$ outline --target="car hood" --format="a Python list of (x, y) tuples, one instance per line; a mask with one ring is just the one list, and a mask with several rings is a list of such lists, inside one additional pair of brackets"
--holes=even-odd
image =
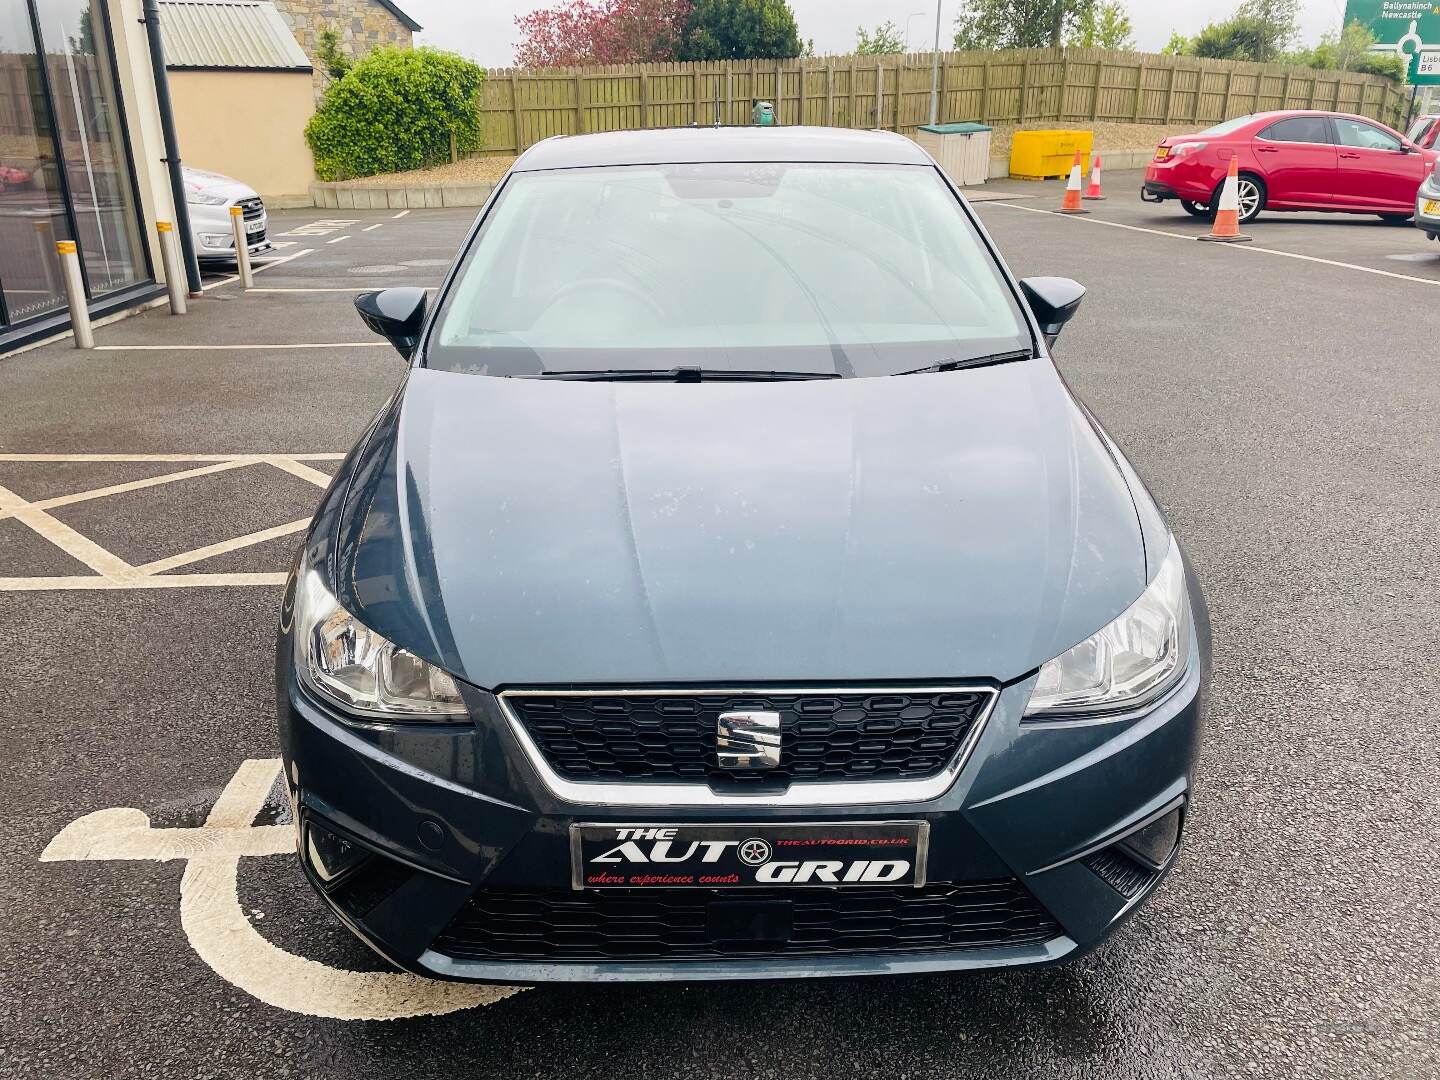
[(479, 687), (555, 684), (626, 684), (1019, 677), (1093, 633), (1132, 603), (1145, 585), (1144, 550), (1134, 503), (1115, 461), (1047, 361), (1037, 360), (959, 372), (870, 379), (728, 384), (548, 382), (417, 370), (352, 463), (349, 495), (331, 536), (330, 582), (344, 605), (379, 633)]
[(182, 180), (188, 188), (197, 191), (222, 195), (231, 200), (252, 198), (257, 197), (256, 192), (248, 185), (227, 176), (182, 165)]

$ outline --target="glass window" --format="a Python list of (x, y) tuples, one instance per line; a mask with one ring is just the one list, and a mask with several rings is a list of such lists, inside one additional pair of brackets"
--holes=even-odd
[(426, 363), (433, 367), (504, 376), (560, 371), (663, 370), (681, 366), (740, 371), (814, 372), (847, 376), (887, 375), (935, 363), (1030, 347), (1030, 337), (995, 262), (949, 190), (931, 167), (799, 163), (793, 164), (709, 164), (591, 168), (519, 174), (511, 178), (445, 300)]
[(1341, 146), (1382, 150), (1400, 150), (1402, 145), (1396, 136), (1373, 125), (1357, 120), (1338, 117), (1334, 119)]
[(136, 218), (128, 165), (103, 21), (105, 13), (98, 0), (44, 0), (38, 6), (57, 129), (78, 234), (77, 238), (92, 295), (99, 295), (137, 283), (147, 277)]
[(1205, 136), (1212, 136), (1216, 137), (1230, 134), (1252, 122), (1256, 117), (1252, 115), (1243, 116), (1224, 121), (1202, 131), (1198, 134)]
[(47, 102), (26, 0), (0, 0), (0, 297), (3, 301), (0, 323), (13, 323), (63, 308), (65, 304), (55, 241), (70, 238), (52, 137), (53, 125)]
[(1328, 119), (1321, 116), (1303, 116), (1284, 119), (1271, 124), (1260, 133), (1260, 137), (1271, 141), (1282, 142), (1328, 144), (1332, 143)]
[(1416, 120), (1406, 136), (1410, 141), (1423, 147), (1427, 145), (1426, 138), (1431, 132), (1436, 122), (1437, 118), (1433, 116), (1423, 116)]

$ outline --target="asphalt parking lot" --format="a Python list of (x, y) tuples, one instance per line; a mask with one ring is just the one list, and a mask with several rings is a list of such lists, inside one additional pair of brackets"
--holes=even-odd
[(468, 211), (282, 211), (271, 218), (279, 248), (248, 296), (218, 273), (184, 319), (158, 309), (99, 329), (93, 354), (60, 342), (0, 359), (0, 640), (9, 643), (0, 714), (10, 765), (0, 796), (0, 1077), (831, 1077), (1440, 1077), (1440, 746), (1440, 383), (1432, 315), (1440, 290), (1440, 245), (1377, 219), (1268, 214), (1249, 227), (1252, 245), (1194, 244), (1203, 227), (1176, 208), (1141, 205), (1136, 174), (1114, 173), (1088, 217), (1058, 218), (1059, 185), (993, 184), (978, 212), (1017, 274), (1072, 275), (1092, 290), (1057, 351), (1064, 374), (1127, 450), (1185, 540), (1208, 594), (1215, 634), (1213, 699), (1197, 799), (1181, 864), (1149, 905), (1101, 950), (1061, 969), (965, 976), (775, 984), (534, 988), (517, 992), (422, 982), (389, 971), (319, 906), (295, 866), (276, 779), (271, 669), (280, 579), (321, 486), (404, 371), (400, 358), (361, 327), (349, 297), (362, 288), (437, 284), (473, 214)]

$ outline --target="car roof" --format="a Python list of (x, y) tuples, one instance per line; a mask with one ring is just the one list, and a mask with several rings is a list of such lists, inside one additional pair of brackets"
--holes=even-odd
[(931, 165), (931, 159), (914, 141), (895, 133), (805, 126), (787, 127), (698, 127), (600, 133), (587, 135), (552, 137), (532, 146), (514, 163), (514, 172), (623, 165), (666, 164), (714, 162), (822, 162), (915, 165)]

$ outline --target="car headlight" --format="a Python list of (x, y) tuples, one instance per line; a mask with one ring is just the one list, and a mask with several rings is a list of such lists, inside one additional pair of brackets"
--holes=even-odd
[(1183, 565), (1178, 547), (1172, 537), (1169, 551), (1153, 581), (1129, 608), (1104, 628), (1059, 656), (1043, 664), (1026, 712), (1027, 716), (1105, 712), (1133, 708), (1160, 697), (1177, 683), (1185, 672), (1191, 648), (1191, 617)]
[(1421, 192), (1428, 197), (1440, 198), (1440, 172), (1432, 168), (1427, 174), (1421, 186)]
[(228, 200), (226, 196), (197, 190), (192, 190), (187, 193), (186, 199), (187, 203), (203, 205), (224, 205)]
[(373, 631), (343, 608), (325, 586), (318, 573), (302, 565), (297, 583), (292, 630), (295, 648), (295, 669), (304, 683), (318, 694), (353, 715), (397, 722), (465, 720), (469, 715), (454, 680), (449, 675)]

